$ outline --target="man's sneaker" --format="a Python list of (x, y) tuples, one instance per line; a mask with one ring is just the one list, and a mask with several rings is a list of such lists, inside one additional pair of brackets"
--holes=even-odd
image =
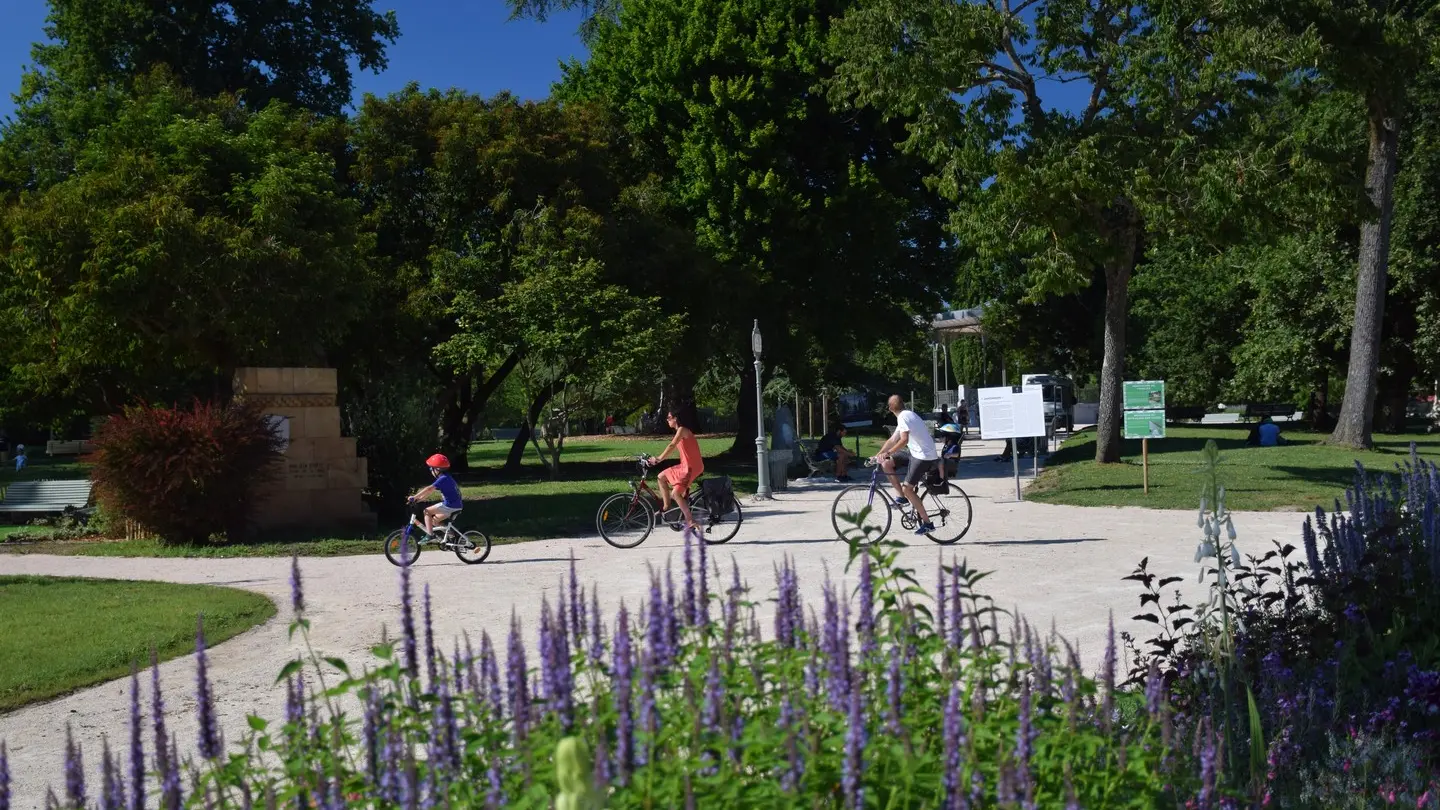
[(923, 536), (935, 531), (936, 529), (935, 525), (931, 522), (927, 521), (916, 528), (915, 534), (919, 536)]

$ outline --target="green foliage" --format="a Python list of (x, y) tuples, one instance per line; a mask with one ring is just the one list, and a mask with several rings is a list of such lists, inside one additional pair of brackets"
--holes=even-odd
[(141, 3), (118, 0), (48, 0), (51, 10), (44, 33), (49, 41), (33, 46), (33, 58), (39, 70), (27, 74), (20, 96), (22, 103), (34, 102), (57, 92), (125, 83), (162, 65), (184, 86), (205, 97), (242, 93), (247, 104), (258, 111), (275, 99), (327, 115), (339, 115), (352, 98), (351, 64), (378, 73), (387, 67), (386, 42), (394, 43), (399, 31), (394, 12), (376, 12), (368, 0), (302, 0), (277, 4), (258, 0), (233, 0), (229, 2)]
[(426, 375), (401, 371), (371, 383), (360, 390), (348, 391), (341, 401), (346, 435), (356, 437), (358, 454), (366, 459), (368, 480), (363, 494), (379, 515), (388, 519), (401, 514), (408, 495), (429, 480), (422, 460), (438, 446), (437, 431), (439, 412), (434, 392), (426, 385)]
[(255, 405), (239, 404), (224, 407), (198, 402), (189, 410), (136, 406), (107, 420), (95, 437), (93, 477), (98, 500), (117, 514), (135, 522), (170, 543), (201, 543), (220, 532), (238, 540), (248, 535), (248, 519), (260, 487), (273, 475), (281, 450), (281, 438), (264, 414)]
[(31, 395), (56, 396), (95, 410), (110, 410), (138, 398), (170, 400), (246, 364), (304, 364), (319, 359), (353, 324), (367, 284), (366, 239), (358, 230), (357, 207), (334, 180), (335, 164), (313, 146), (331, 127), (277, 105), (253, 114), (229, 99), (200, 100), (159, 81), (145, 84), (77, 147), (75, 170), (51, 187), (14, 196), (0, 208), (0, 316), (13, 327), (0, 360), (9, 369), (3, 380), (19, 401)]

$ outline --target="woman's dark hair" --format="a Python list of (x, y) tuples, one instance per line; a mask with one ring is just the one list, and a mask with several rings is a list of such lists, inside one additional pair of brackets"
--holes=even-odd
[(695, 432), (699, 432), (698, 417), (694, 405), (679, 404), (668, 409), (668, 414), (675, 416), (677, 425)]

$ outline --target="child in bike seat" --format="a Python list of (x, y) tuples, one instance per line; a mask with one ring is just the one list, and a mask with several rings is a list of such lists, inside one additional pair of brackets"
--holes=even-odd
[(425, 461), (435, 482), (409, 498), (408, 502), (413, 503), (438, 490), (443, 500), (426, 508), (424, 514), (424, 528), (427, 536), (432, 535), (436, 524), (446, 521), (463, 508), (463, 502), (458, 484), (447, 472), (451, 463), (446, 456), (436, 453)]

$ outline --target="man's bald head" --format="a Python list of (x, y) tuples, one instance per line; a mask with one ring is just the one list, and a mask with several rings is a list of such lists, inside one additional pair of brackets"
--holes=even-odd
[(889, 397), (888, 402), (888, 407), (891, 412), (898, 414), (904, 409), (904, 400), (900, 395), (894, 394)]

